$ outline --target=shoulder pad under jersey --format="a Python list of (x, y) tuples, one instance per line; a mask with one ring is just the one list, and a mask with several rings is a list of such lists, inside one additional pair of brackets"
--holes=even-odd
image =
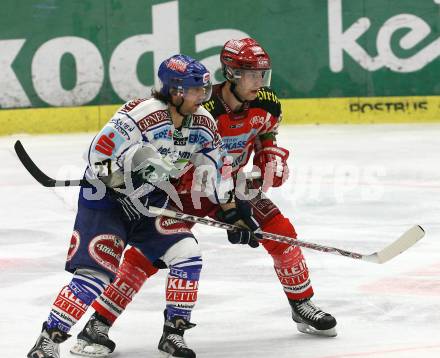
[(213, 116), (214, 120), (215, 119), (220, 115), (224, 113), (225, 113), (225, 109), (218, 96), (219, 91), (221, 91), (221, 88), (222, 84), (217, 84), (213, 86), (212, 90), (212, 94), (209, 100), (208, 100), (201, 105)]
[(216, 133), (218, 132), (217, 130), (217, 126), (216, 122), (210, 112), (203, 107), (205, 106), (200, 106), (197, 110), (192, 116), (192, 121), (191, 125), (194, 126), (198, 127), (202, 127), (210, 132), (213, 138), (214, 138)]
[(250, 102), (250, 108), (260, 108), (265, 110), (272, 114), (273, 116), (278, 117), (281, 115), (281, 104), (278, 98), (273, 90), (269, 87), (263, 87), (257, 92), (257, 97), (254, 101)]
[(137, 122), (146, 116), (147, 116), (158, 111), (167, 111), (167, 105), (161, 101), (154, 98), (149, 99), (138, 99), (128, 102), (121, 107), (118, 112), (122, 112), (127, 114), (133, 119)]

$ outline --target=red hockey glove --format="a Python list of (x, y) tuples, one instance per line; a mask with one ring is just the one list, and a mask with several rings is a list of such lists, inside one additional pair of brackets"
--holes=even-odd
[(271, 146), (269, 147), (265, 147), (256, 153), (254, 157), (253, 163), (260, 168), (263, 182), (262, 189), (265, 193), (270, 187), (279, 187), (288, 179), (289, 171), (287, 164), (287, 160), (289, 156), (289, 150), (279, 147)]

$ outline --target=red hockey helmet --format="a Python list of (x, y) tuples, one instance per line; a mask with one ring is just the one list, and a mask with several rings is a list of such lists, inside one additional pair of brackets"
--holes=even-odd
[(264, 80), (263, 85), (267, 87), (270, 83), (271, 69), (271, 61), (267, 52), (261, 47), (257, 41), (251, 38), (246, 38), (238, 40), (230, 40), (224, 45), (220, 55), (223, 71), (225, 78), (231, 81), (242, 77), (244, 71), (260, 71)]

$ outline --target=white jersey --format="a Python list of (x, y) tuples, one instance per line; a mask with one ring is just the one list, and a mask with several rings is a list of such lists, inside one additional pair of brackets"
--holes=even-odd
[(183, 172), (183, 168), (191, 161), (196, 167), (205, 166), (216, 172), (216, 179), (220, 180), (219, 172), (225, 155), (221, 138), (218, 133), (216, 123), (210, 113), (205, 108), (201, 107), (193, 114), (185, 118), (180, 129), (174, 127), (167, 105), (158, 99), (140, 99), (128, 102), (120, 108), (93, 140), (86, 155), (88, 164), (86, 178), (96, 178), (111, 177), (114, 173), (124, 173), (124, 164), (127, 157), (135, 151), (146, 146), (153, 147), (158, 154), (168, 162), (173, 164), (174, 168)]

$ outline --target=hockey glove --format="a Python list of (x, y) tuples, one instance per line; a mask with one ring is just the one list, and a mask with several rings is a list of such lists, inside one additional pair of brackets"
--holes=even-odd
[(288, 179), (289, 171), (287, 164), (287, 160), (289, 156), (289, 151), (283, 148), (274, 146), (265, 147), (256, 153), (254, 157), (253, 163), (260, 168), (263, 183), (262, 184), (262, 189), (264, 193), (271, 187), (279, 187)]
[(236, 199), (236, 207), (224, 211), (220, 211), (217, 215), (219, 219), (227, 223), (236, 225), (242, 227), (242, 230), (232, 231), (227, 231), (228, 239), (232, 244), (246, 244), (253, 248), (259, 247), (258, 237), (253, 232), (261, 227), (253, 216), (251, 205), (246, 201)]

